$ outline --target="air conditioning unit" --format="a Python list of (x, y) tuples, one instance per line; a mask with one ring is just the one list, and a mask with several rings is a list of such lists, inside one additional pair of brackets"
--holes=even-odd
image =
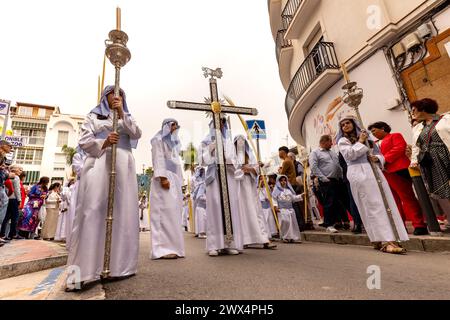
[(402, 42), (405, 47), (407, 51), (414, 52), (419, 50), (422, 44), (421, 40), (419, 38), (416, 33), (411, 33), (402, 40)]
[(417, 29), (417, 33), (420, 38), (425, 39), (426, 39), (432, 36), (432, 31), (428, 23), (426, 23), (422, 25)]
[(392, 51), (395, 59), (396, 59), (406, 54), (406, 51), (402, 42), (400, 42), (398, 43), (392, 47)]

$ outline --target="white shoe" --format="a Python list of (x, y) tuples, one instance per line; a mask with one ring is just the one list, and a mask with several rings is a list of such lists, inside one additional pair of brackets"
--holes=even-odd
[(224, 252), (229, 255), (238, 255), (239, 253), (239, 251), (235, 249), (231, 249), (227, 248), (223, 250), (225, 251)]
[(220, 253), (216, 250), (210, 250), (208, 253), (208, 255), (212, 257), (213, 256), (218, 256), (219, 254)]
[(338, 233), (338, 230), (331, 226), (329, 227), (327, 227), (326, 231), (330, 233)]

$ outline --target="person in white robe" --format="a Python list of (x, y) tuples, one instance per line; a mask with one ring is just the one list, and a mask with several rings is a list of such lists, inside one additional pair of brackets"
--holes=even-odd
[(279, 233), (278, 232), (275, 219), (266, 190), (264, 184), (262, 180), (263, 176), (260, 175), (258, 178), (259, 183), (258, 184), (258, 192), (259, 200), (261, 204), (262, 214), (264, 218), (264, 226), (270, 236), (270, 240)]
[[(336, 139), (340, 153), (342, 154), (348, 166), (347, 177), (350, 183), (352, 194), (361, 216), (365, 229), (370, 240), (373, 244), (375, 248), (388, 253), (404, 253), (405, 249), (400, 246), (396, 241), (394, 233), (388, 217), (379, 187), (369, 161), (376, 162), (382, 185), (394, 222), (400, 241), (407, 241), (409, 238), (395, 201), (389, 186), (381, 170), (384, 164), (384, 158), (380, 153), (378, 148), (366, 131), (362, 132), (357, 120), (352, 117), (345, 117), (339, 121), (339, 129)], [(370, 149), (364, 144), (368, 139), (370, 144), (374, 146), (373, 155), (369, 154)]]
[(66, 238), (66, 229), (68, 209), (70, 205), (70, 198), (71, 186), (74, 182), (74, 180), (70, 180), (67, 184), (67, 185), (63, 187), (61, 194), (61, 199), (62, 201), (60, 205), (60, 209), (58, 218), (58, 222), (55, 237), (55, 241), (59, 241), (64, 242)]
[(259, 173), (259, 166), (246, 138), (242, 135), (237, 135), (234, 139), (234, 145), (236, 149), (236, 157), (239, 168), (234, 175), (237, 182), (237, 192), (241, 201), (238, 202), (244, 246), (255, 244), (263, 244), (265, 249), (272, 249), (277, 248), (275, 244), (270, 243), (269, 236), (270, 232), (264, 221), (265, 220), (259, 199), (257, 189), (254, 187), (257, 186), (257, 177)]
[(78, 144), (76, 151), (72, 160), (72, 168), (76, 175), (76, 179), (75, 183), (70, 186), (71, 191), (70, 192), (70, 197), (69, 206), (66, 219), (66, 229), (65, 233), (66, 239), (66, 248), (69, 250), (71, 243), (71, 237), (73, 229), (73, 223), (75, 218), (77, 199), (80, 180), (81, 176), (81, 172), (87, 155), (81, 148)]
[(277, 178), (275, 187), (273, 193), (272, 193), (274, 205), (278, 214), (280, 226), (280, 237), (285, 243), (301, 242), (301, 235), (296, 217), (295, 211), (292, 203), (302, 201), (303, 194), (297, 195), (296, 194), (288, 180), (287, 176), (283, 175), (279, 175)]
[(189, 205), (187, 196), (186, 195), (183, 197), (182, 216), (182, 220), (181, 218), (182, 223), (182, 227), (184, 231), (188, 232), (189, 230)]
[(139, 202), (139, 215), (140, 231), (144, 232), (150, 230), (149, 220), (148, 209), (148, 202), (146, 194), (143, 194), (140, 199)]
[(199, 239), (206, 239), (206, 228), (207, 224), (206, 219), (206, 197), (205, 174), (205, 168), (198, 166), (195, 171), (194, 184), (193, 198), (194, 206), (194, 210), (195, 220), (194, 218), (195, 226), (195, 231)]
[(152, 153), (152, 161), (154, 172), (152, 180), (150, 195), (151, 211), (150, 217), (151, 227), (151, 242), (152, 246), (151, 255), (151, 259), (175, 259), (185, 256), (184, 240), (180, 216), (183, 204), (182, 183), (183, 179), (179, 153), (181, 146), (178, 136), (179, 125), (175, 119), (165, 119), (162, 124), (162, 129), (151, 139)]
[(225, 232), (222, 214), (222, 207), (218, 174), (218, 156), (216, 153), (216, 136), (212, 120), (210, 123), (210, 133), (202, 142), (201, 148), (202, 154), (202, 163), (207, 166), (205, 179), (206, 193), (206, 210), (207, 232), (206, 248), (209, 255), (213, 257), (220, 254), (237, 255), (239, 251), (243, 251), (243, 243), (239, 208), (238, 204), (240, 200), (237, 191), (237, 182), (235, 179), (235, 172), (237, 168), (235, 150), (228, 128), (226, 119), (224, 116), (221, 120), (221, 131), (224, 147), (225, 160), (228, 188), (233, 234), (233, 241), (229, 242), (225, 241)]
[[(120, 89), (120, 97), (114, 97), (114, 86), (107, 86), (102, 94), (100, 104), (88, 114), (82, 126), (79, 145), (87, 154), (82, 171), (77, 197), (75, 218), (72, 231), (68, 260), (68, 266), (78, 266), (80, 273), (80, 286), (84, 282), (100, 279), (103, 270), (109, 185), (110, 175), (112, 145), (117, 144), (115, 189), (114, 196), (112, 235), (109, 278), (125, 278), (136, 274), (138, 261), (139, 241), (138, 194), (138, 187), (135, 176), (136, 172), (135, 162), (132, 152), (142, 134), (141, 130), (129, 112), (124, 91)], [(117, 133), (112, 131), (113, 119), (112, 107), (118, 111), (118, 128)], [(68, 283), (67, 291), (73, 290), (72, 284)]]

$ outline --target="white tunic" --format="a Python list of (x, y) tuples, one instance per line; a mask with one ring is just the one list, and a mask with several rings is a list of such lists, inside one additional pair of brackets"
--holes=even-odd
[[(81, 176), (76, 207), (76, 211), (69, 252), (68, 265), (79, 266), (81, 273), (81, 281), (99, 279), (103, 268), (106, 227), (106, 223), (111, 155), (111, 148), (101, 149), (105, 139), (96, 137), (99, 133), (104, 132), (108, 133), (112, 131), (112, 113), (106, 120), (99, 120), (96, 114), (90, 113), (82, 127), (82, 132), (79, 145), (87, 154)], [(115, 198), (114, 201), (113, 226), (110, 264), (110, 277), (119, 277), (131, 275), (137, 272), (139, 244), (138, 189), (135, 176), (136, 172), (135, 161), (130, 148), (117, 147)], [(126, 134), (132, 139), (140, 139), (141, 131), (134, 120), (130, 115), (124, 114), (124, 120), (120, 119), (118, 125), (118, 134)]]
[[(264, 222), (264, 216), (262, 213), (262, 208), (259, 199), (256, 187), (256, 176), (253, 174), (244, 174), (241, 180), (237, 180), (237, 193), (239, 196), (240, 201), (238, 202), (239, 208), (243, 240), (243, 245), (256, 244), (263, 244), (269, 242), (269, 231)], [(250, 166), (258, 172), (258, 166), (255, 165)]]
[(55, 240), (58, 241), (64, 241), (66, 238), (66, 228), (68, 211), (70, 204), (70, 200), (71, 194), (70, 196), (71, 189), (68, 187), (63, 187), (63, 191), (61, 193), (61, 199), (62, 201), (60, 205), (60, 209), (58, 219), (58, 223), (55, 236)]
[[(243, 250), (243, 243), (241, 226), (238, 202), (239, 202), (239, 196), (237, 192), (237, 183), (234, 177), (236, 169), (233, 163), (235, 160), (235, 151), (233, 143), (228, 139), (224, 139), (227, 177), (233, 233), (233, 240), (229, 246), (225, 241), (224, 225), (222, 219), (222, 214), (219, 182), (216, 169), (214, 172), (214, 177), (213, 181), (206, 185), (206, 205), (207, 237), (206, 246), (208, 251), (226, 249), (224, 248)], [(205, 165), (211, 165), (215, 166), (216, 161), (215, 154), (215, 141), (205, 145), (201, 148), (203, 159)]]
[(69, 188), (71, 189), (70, 196), (69, 206), (67, 214), (66, 229), (66, 248), (70, 249), (71, 242), (71, 238), (73, 230), (73, 223), (75, 219), (76, 208), (78, 193), (79, 186), (81, 175), (82, 170), (86, 157), (87, 156), (80, 153), (76, 153), (73, 158), (72, 163), (72, 167), (75, 172), (77, 176), (77, 181)]
[[(154, 170), (154, 174), (152, 179), (150, 195), (151, 211), (150, 215), (151, 225), (151, 236), (152, 246), (151, 259), (158, 259), (169, 254), (175, 254), (180, 257), (185, 257), (184, 241), (180, 216), (182, 212), (183, 199), (182, 190), (182, 175), (180, 161), (178, 155), (174, 157), (171, 149), (162, 139), (160, 133), (151, 140), (152, 150), (152, 162)], [(162, 189), (160, 182), (160, 177), (164, 177), (168, 179), (170, 183), (170, 190)], [(171, 169), (166, 161), (171, 161), (175, 167)]]
[[(367, 159), (367, 155), (369, 151), (368, 147), (358, 142), (352, 145), (350, 141), (346, 138), (341, 138), (338, 143), (339, 150), (348, 164), (347, 177), (350, 183), (352, 194), (359, 211), (362, 220), (368, 236), (371, 242), (381, 242), (396, 241), (382, 198), (380, 191), (370, 164)], [(401, 241), (405, 241), (409, 240), (406, 230), (389, 186), (381, 170), (377, 167), (384, 191)], [(377, 155), (381, 163), (384, 164), (384, 156)], [(357, 162), (352, 165), (352, 161)]]
[[(294, 209), (279, 208), (280, 212), (279, 211), (278, 217), (280, 225), (280, 235), (283, 240), (292, 240), (296, 241), (301, 239), (301, 236), (299, 228)], [(289, 188), (285, 188), (279, 195), (273, 198), (274, 206), (280, 206), (280, 202), (289, 202), (291, 203), (299, 201), (302, 199), (302, 195), (295, 195)]]
[(261, 187), (259, 191), (259, 199), (261, 203), (261, 211), (264, 218), (264, 225), (266, 230), (268, 230), (269, 234), (272, 236), (278, 234), (277, 228), (275, 220), (272, 209), (271, 210), (270, 203), (268, 208), (263, 208), (263, 202), (267, 203), (269, 200), (266, 191), (264, 187)]
[[(142, 229), (145, 231), (150, 229), (149, 217), (148, 206), (148, 201), (146, 200), (141, 200), (141, 202), (139, 202), (139, 219), (140, 229)], [(142, 220), (141, 218), (142, 216)]]

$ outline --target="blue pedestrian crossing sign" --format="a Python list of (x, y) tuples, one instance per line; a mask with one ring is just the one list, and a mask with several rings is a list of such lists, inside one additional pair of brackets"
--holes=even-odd
[(264, 120), (248, 120), (246, 121), (248, 129), (253, 139), (266, 139), (266, 131), (265, 124)]

